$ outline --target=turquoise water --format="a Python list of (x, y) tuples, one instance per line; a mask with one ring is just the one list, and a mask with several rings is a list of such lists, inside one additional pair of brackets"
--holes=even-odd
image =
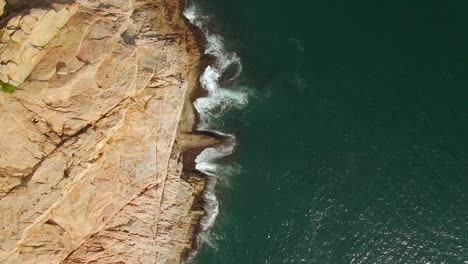
[(199, 264), (314, 263), (468, 263), (468, 119), (468, 1), (403, 0), (359, 1), (333, 0), (286, 1), (282, 0), (196, 0), (205, 13), (212, 15), (211, 27), (224, 37), (226, 50), (235, 51), (242, 60), (243, 72), (233, 87), (247, 87), (251, 92), (249, 103), (245, 108), (228, 112), (212, 126), (237, 135), (238, 148), (230, 158), (221, 162), (232, 166), (218, 181), (216, 194), (220, 203), (220, 211), (215, 224), (208, 234), (208, 242), (193, 262)]

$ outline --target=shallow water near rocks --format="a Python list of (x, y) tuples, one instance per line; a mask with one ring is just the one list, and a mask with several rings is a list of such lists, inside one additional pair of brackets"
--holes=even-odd
[(468, 263), (468, 67), (468, 37), (466, 33), (468, 1), (414, 1), (392, 0), (359, 2), (340, 0), (323, 1), (241, 0), (196, 0), (197, 5), (210, 17), (210, 28), (223, 36), (225, 49), (236, 53), (242, 62), (242, 73), (233, 86), (249, 88), (249, 104), (242, 109), (234, 108), (215, 120), (211, 127), (236, 135), (238, 143), (237, 149), (229, 159), (217, 162), (220, 173), (215, 193), (220, 205), (215, 224), (204, 237), (206, 244), (192, 262), (197, 264), (318, 263)]

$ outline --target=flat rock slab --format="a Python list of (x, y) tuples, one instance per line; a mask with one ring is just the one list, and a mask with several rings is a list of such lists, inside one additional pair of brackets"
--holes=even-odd
[(8, 14), (8, 20), (1, 30), (0, 51), (0, 80), (18, 86), (13, 94), (0, 92), (0, 201), (0, 263), (179, 263), (192, 245), (193, 233), (201, 214), (193, 209), (194, 199), (204, 190), (204, 181), (181, 177), (184, 173), (183, 150), (213, 143), (217, 140), (190, 134), (193, 113), (189, 98), (197, 77), (197, 65), (200, 55), (192, 32), (181, 17), (181, 0), (156, 1), (146, 0), (79, 0), (74, 3), (55, 3)]

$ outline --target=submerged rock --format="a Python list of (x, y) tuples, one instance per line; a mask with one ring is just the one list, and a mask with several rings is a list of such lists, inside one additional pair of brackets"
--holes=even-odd
[(183, 154), (217, 142), (214, 139), (192, 133), (194, 117), (191, 101), (191, 95), (199, 74), (198, 65), (200, 54), (194, 35), (181, 16), (181, 0), (156, 1), (148, 0), (78, 0), (73, 3), (69, 1), (45, 1), (39, 6), (22, 5), (4, 19), (0, 43), (0, 81), (18, 87), (14, 93), (0, 92), (1, 128), (0, 133), (0, 263), (180, 263), (192, 246), (194, 232), (203, 213), (197, 204), (205, 183), (190, 168), (184, 168), (184, 162), (193, 164), (193, 155)]

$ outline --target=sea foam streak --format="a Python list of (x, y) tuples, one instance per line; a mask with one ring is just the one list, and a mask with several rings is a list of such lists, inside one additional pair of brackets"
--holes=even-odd
[[(206, 233), (213, 224), (219, 212), (219, 204), (214, 191), (218, 176), (222, 175), (225, 167), (217, 162), (222, 158), (233, 153), (236, 143), (235, 136), (213, 130), (213, 123), (226, 111), (234, 108), (241, 109), (247, 104), (248, 99), (248, 95), (245, 90), (234, 87), (221, 87), (220, 80), (224, 77), (224, 81), (228, 83), (238, 78), (242, 70), (242, 65), (239, 57), (234, 53), (225, 51), (222, 37), (211, 32), (208, 27), (209, 17), (201, 15), (196, 6), (192, 3), (187, 3), (184, 11), (184, 15), (191, 23), (199, 28), (204, 33), (206, 40), (205, 54), (213, 56), (215, 60), (213, 64), (208, 66), (204, 71), (200, 79), (201, 86), (207, 91), (207, 97), (198, 98), (193, 104), (200, 116), (199, 131), (211, 131), (227, 138), (224, 144), (214, 147), (207, 148), (198, 155), (195, 161), (197, 170), (208, 176), (207, 184), (203, 196), (205, 204), (204, 208), (207, 213), (201, 220), (201, 233), (199, 234), (197, 243), (206, 242)], [(229, 69), (235, 69), (235, 71), (229, 73), (230, 77), (226, 80), (225, 75)], [(197, 252), (192, 252), (191, 258)]]

